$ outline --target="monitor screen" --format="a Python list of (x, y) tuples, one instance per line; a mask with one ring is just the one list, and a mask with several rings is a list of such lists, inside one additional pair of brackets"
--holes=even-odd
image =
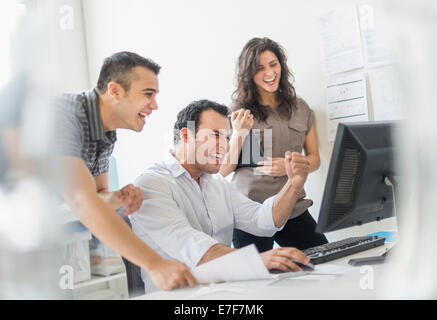
[(385, 182), (385, 178), (394, 176), (394, 149), (392, 137), (394, 122), (373, 122), (340, 123), (338, 127), (321, 205), (316, 232), (322, 233), (337, 230), (387, 218), (393, 216), (393, 188)]

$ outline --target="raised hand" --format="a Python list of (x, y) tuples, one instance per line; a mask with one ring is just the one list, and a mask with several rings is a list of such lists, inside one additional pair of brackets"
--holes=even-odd
[(295, 152), (289, 152), (289, 151), (285, 153), (285, 169), (289, 180), (295, 188), (299, 189), (303, 188), (303, 186), (307, 178), (310, 168), (310, 163), (308, 159), (304, 156), (299, 153)]
[(241, 109), (232, 113), (231, 121), (233, 130), (234, 132), (238, 132), (239, 134), (244, 133), (244, 136), (248, 134), (254, 123), (253, 116), (250, 111), (250, 110), (241, 108), (243, 109)]

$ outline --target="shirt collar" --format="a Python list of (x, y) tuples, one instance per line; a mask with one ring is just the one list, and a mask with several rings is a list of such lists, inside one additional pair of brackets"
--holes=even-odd
[(85, 96), (88, 113), (88, 117), (90, 130), (90, 138), (95, 141), (100, 140), (105, 140), (105, 137), (108, 138), (110, 143), (114, 143), (116, 140), (116, 134), (115, 130), (107, 132), (107, 134), (105, 135), (99, 110), (98, 97), (96, 90), (94, 89), (85, 92)]
[(175, 178), (185, 173), (186, 173), (190, 176), (188, 172), (181, 164), (173, 155), (171, 151), (172, 150), (169, 150), (165, 158), (164, 162), (167, 168)]
[[(169, 150), (169, 151), (164, 162), (167, 168), (175, 178), (176, 178), (186, 173), (188, 177), (192, 178), (190, 174), (173, 155), (171, 150)], [(205, 185), (211, 178), (212, 175), (207, 173), (203, 173), (200, 178), (201, 185)]]

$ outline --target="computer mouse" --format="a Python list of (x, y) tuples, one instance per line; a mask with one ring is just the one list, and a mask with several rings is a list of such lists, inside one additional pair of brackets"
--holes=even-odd
[(310, 262), (306, 265), (303, 264), (299, 262), (294, 259), (290, 259), (291, 261), (297, 265), (304, 271), (314, 271), (314, 265)]
[[(314, 271), (314, 265), (310, 262), (306, 265), (303, 264), (293, 259), (289, 259), (292, 261), (296, 264), (305, 272), (309, 272)], [(283, 271), (279, 269), (273, 269), (268, 271), (272, 274), (278, 274), (298, 272), (299, 271), (294, 270), (288, 271)]]

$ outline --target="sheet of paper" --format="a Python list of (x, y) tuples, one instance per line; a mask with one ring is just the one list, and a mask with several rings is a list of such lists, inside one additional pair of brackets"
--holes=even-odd
[[(246, 288), (250, 286), (256, 287), (269, 285), (273, 279), (273, 281), (281, 279), (296, 279), (310, 275), (316, 276), (327, 275), (341, 275), (351, 271), (354, 267), (326, 264), (316, 265), (314, 271), (308, 272), (290, 272), (279, 274), (270, 274), (262, 261), (256, 248), (253, 244), (230, 253), (194, 268), (191, 271), (196, 280), (200, 284), (210, 283), (209, 287), (203, 287), (201, 292), (197, 292), (196, 295), (200, 294), (211, 293), (217, 291), (237, 291), (242, 288)], [(223, 283), (215, 284), (219, 282), (233, 282), (231, 283)]]
[(343, 275), (347, 273), (351, 272), (355, 270), (354, 267), (348, 265), (344, 266), (343, 265), (327, 264), (318, 264), (320, 265), (316, 265), (314, 271), (311, 272), (311, 275)]
[(305, 275), (295, 278), (292, 279), (297, 280), (304, 280), (319, 281), (323, 281), (332, 280), (338, 277), (338, 275), (317, 274), (316, 274), (311, 274), (313, 273)]
[(223, 288), (213, 287), (208, 286), (206, 287), (202, 287), (200, 288), (195, 292), (187, 297), (187, 299), (196, 299), (200, 297), (204, 297), (209, 295), (213, 295), (217, 293), (221, 293), (226, 292), (234, 294), (239, 294), (244, 295), (244, 288), (233, 288), (221, 287)]
[(271, 277), (278, 280), (280, 279), (289, 278), (299, 277), (307, 274), (311, 272), (307, 271), (298, 272), (294, 271), (291, 271), (289, 272), (284, 272), (271, 274)]
[(338, 123), (341, 122), (364, 121), (368, 121), (368, 110), (366, 90), (366, 81), (363, 73), (360, 73), (352, 75), (339, 77), (339, 76), (328, 79), (326, 91), (327, 99), (328, 142), (334, 141), (337, 130)]
[(294, 280), (304, 280), (321, 281), (325, 281), (332, 280), (340, 276), (350, 272), (354, 271), (354, 267), (350, 266), (337, 265), (329, 264), (319, 264), (321, 265), (316, 265), (314, 270), (310, 272), (303, 272), (292, 274), (288, 277), (284, 277), (280, 278), (276, 281), (268, 284), (268, 286), (292, 286)]
[(358, 6), (360, 23), (363, 52), (364, 64), (366, 68), (376, 67), (393, 63), (389, 52), (383, 44), (381, 40), (378, 36), (375, 20), (377, 16), (377, 12), (375, 12), (374, 7), (370, 4), (362, 4)]
[(318, 18), (318, 24), (321, 41), (322, 56), (324, 61), (325, 73), (330, 75), (359, 68), (363, 67), (362, 47), (361, 43), (360, 30), (358, 18), (357, 7), (353, 5), (331, 10)]
[(388, 67), (373, 71), (368, 74), (373, 108), (374, 120), (399, 120), (404, 118), (405, 110), (403, 103), (402, 94), (396, 79), (393, 67)]
[(265, 279), (271, 279), (272, 277), (265, 266), (255, 246), (252, 244), (213, 260), (192, 269), (191, 272), (198, 283), (209, 283), (234, 281)]
[(221, 293), (226, 292), (233, 294), (240, 294), (244, 295), (247, 289), (256, 288), (262, 288), (267, 286), (276, 281), (275, 279), (270, 279), (268, 280), (257, 280), (239, 281), (219, 283), (212, 283), (208, 285), (201, 286), (198, 290), (188, 297), (186, 299), (192, 299), (200, 297), (204, 297), (209, 295), (213, 295), (217, 293)]
[(295, 287), (298, 283), (295, 281), (328, 281), (333, 280), (341, 276), (336, 275), (329, 275), (317, 274), (313, 274), (309, 273), (311, 274), (306, 274), (299, 277), (288, 278), (277, 280), (273, 282), (268, 285), (270, 287), (291, 287), (291, 288)]
[(224, 283), (212, 283), (208, 285), (210, 288), (223, 289), (253, 288), (265, 287), (266, 286), (272, 282), (276, 280), (274, 279), (267, 279), (263, 280), (252, 280), (236, 281)]

